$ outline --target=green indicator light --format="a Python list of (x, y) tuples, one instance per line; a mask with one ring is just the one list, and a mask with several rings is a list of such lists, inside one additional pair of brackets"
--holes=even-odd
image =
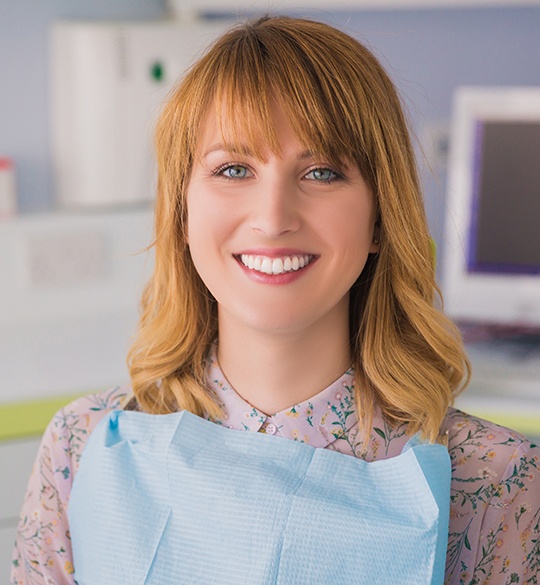
[(158, 61), (156, 61), (151, 67), (150, 72), (151, 76), (155, 81), (159, 82), (163, 81), (165, 74), (165, 72), (164, 67), (162, 63)]

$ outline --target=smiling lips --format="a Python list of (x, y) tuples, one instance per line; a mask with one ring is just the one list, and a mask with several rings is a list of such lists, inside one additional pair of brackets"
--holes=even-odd
[(297, 271), (309, 265), (314, 260), (315, 256), (307, 254), (303, 255), (292, 255), (274, 258), (262, 255), (241, 254), (238, 258), (245, 267), (260, 273), (270, 275), (278, 275)]

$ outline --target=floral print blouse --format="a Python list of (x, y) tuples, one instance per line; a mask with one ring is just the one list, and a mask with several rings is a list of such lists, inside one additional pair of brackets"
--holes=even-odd
[[(540, 449), (520, 434), (451, 408), (444, 421), (442, 433), (448, 432), (448, 445), (452, 466), (451, 507), (445, 585), (477, 585), (538, 584), (540, 576)], [(119, 408), (130, 388), (118, 388), (76, 400), (56, 414), (45, 432), (30, 480), (20, 518), (13, 560), (11, 585), (75, 585), (67, 513), (71, 486), (86, 442), (97, 423), (110, 410)], [(369, 443), (359, 425), (353, 397), (353, 373), (349, 371), (327, 388), (307, 401), (269, 417), (243, 400), (227, 382), (215, 358), (209, 366), (209, 380), (212, 392), (223, 406), (224, 418), (213, 422), (242, 431), (267, 433), (329, 449), (371, 461), (389, 458), (399, 454), (408, 439), (405, 426), (391, 428), (378, 413), (374, 416)]]

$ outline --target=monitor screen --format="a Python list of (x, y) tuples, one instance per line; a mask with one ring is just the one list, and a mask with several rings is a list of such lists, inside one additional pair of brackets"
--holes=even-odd
[(467, 265), (469, 272), (505, 273), (540, 273), (540, 121), (486, 121), (476, 122), (474, 142), (472, 212), (469, 234)]
[(446, 223), (444, 240), (443, 289), (447, 312), (457, 319), (536, 326), (540, 324), (540, 88), (486, 87), (459, 88), (455, 96), (450, 149)]

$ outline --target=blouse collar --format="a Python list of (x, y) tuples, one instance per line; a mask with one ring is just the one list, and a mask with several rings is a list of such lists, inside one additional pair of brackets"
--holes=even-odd
[(272, 434), (306, 443), (314, 447), (323, 448), (346, 434), (358, 422), (354, 398), (354, 372), (350, 369), (325, 389), (309, 399), (277, 413), (271, 416), (267, 415), (248, 403), (234, 390), (225, 377), (218, 363), (216, 350), (210, 355), (209, 376), (210, 389), (222, 407), (224, 416), (220, 419), (207, 417), (214, 422), (232, 429)]

